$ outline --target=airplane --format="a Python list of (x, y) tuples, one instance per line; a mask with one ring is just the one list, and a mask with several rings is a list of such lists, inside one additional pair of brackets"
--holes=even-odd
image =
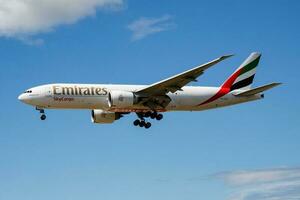
[(170, 111), (200, 111), (238, 104), (264, 98), (263, 92), (281, 84), (276, 82), (254, 88), (251, 87), (261, 55), (260, 53), (253, 52), (220, 87), (213, 87), (187, 86), (190, 82), (196, 82), (198, 77), (202, 75), (207, 70), (214, 65), (234, 55), (225, 55), (204, 64), (168, 78), (150, 85), (128, 85), (106, 84), (79, 84), (59, 83), (43, 85), (31, 88), (27, 90), (18, 97), (20, 101), (33, 106), (40, 112), (40, 120), (46, 120), (45, 109), (87, 109), (91, 110), (91, 119), (93, 123), (106, 124), (112, 123), (127, 114), (132, 113), (136, 113), (137, 119), (133, 122), (134, 126), (143, 127), (147, 129), (152, 126), (148, 119), (152, 119), (161, 120), (163, 117), (162, 113)]

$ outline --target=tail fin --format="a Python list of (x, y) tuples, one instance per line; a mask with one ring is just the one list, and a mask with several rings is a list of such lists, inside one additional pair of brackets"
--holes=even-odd
[(230, 91), (238, 89), (246, 89), (244, 90), (250, 89), (256, 72), (256, 68), (259, 62), (261, 55), (260, 53), (254, 52), (247, 58), (235, 72), (223, 83), (221, 87), (230, 89)]

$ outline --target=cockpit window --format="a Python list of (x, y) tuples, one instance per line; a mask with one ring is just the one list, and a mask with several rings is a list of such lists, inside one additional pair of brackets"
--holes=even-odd
[(32, 93), (32, 90), (28, 90), (23, 93)]

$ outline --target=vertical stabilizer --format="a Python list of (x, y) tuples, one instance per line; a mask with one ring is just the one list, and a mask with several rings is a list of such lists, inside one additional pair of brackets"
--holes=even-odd
[(238, 89), (246, 90), (250, 89), (253, 82), (256, 71), (257, 66), (259, 62), (261, 55), (260, 53), (254, 52), (247, 58), (235, 72), (223, 83), (221, 87), (224, 88), (230, 88), (230, 91)]

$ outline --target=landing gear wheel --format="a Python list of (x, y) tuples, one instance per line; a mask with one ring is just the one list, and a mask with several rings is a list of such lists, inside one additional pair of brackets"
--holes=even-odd
[(145, 113), (144, 116), (145, 117), (147, 118), (151, 116), (152, 113), (149, 111)]
[(149, 122), (147, 122), (144, 127), (147, 129), (149, 129), (151, 127), (151, 123)]
[(139, 126), (141, 127), (145, 127), (146, 124), (145, 121), (140, 121)]
[(161, 114), (159, 114), (156, 116), (156, 120), (159, 120), (163, 119), (163, 115)]
[(156, 111), (155, 113), (154, 111), (153, 113), (151, 113), (150, 117), (152, 118), (150, 119), (155, 119), (157, 115)]
[(134, 126), (138, 126), (140, 124), (140, 120), (136, 119), (138, 120), (136, 120), (133, 122)]
[(44, 114), (43, 113), (40, 117), (41, 120), (45, 120), (46, 119), (46, 115)]
[(37, 107), (36, 106), (36, 110), (38, 110), (39, 111), (41, 115), (40, 118), (41, 120), (45, 120), (46, 119), (45, 110), (41, 108)]

